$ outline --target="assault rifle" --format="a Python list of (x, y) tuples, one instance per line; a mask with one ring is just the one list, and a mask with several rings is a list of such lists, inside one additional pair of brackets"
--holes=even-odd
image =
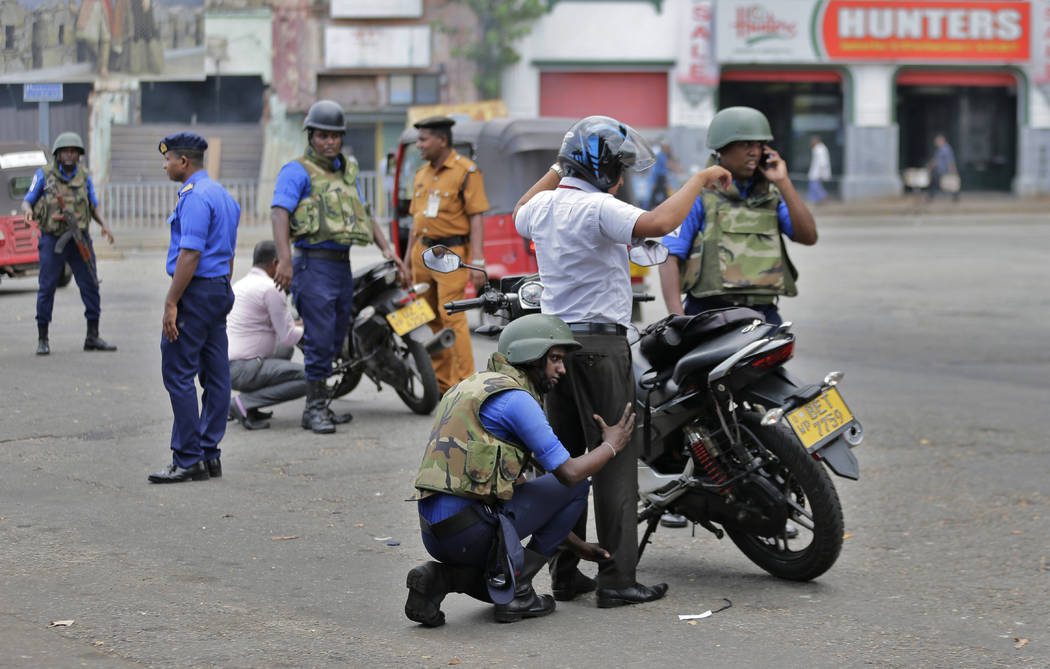
[(70, 240), (74, 241), (81, 257), (84, 261), (96, 286), (101, 284), (96, 271), (93, 251), (86, 239), (84, 233), (79, 227), (76, 215), (66, 205), (63, 198), (53, 180), (48, 180), (45, 185), (45, 191), (54, 195), (60, 209), (55, 218), (65, 222), (67, 228), (58, 238), (55, 245), (55, 253), (61, 254)]

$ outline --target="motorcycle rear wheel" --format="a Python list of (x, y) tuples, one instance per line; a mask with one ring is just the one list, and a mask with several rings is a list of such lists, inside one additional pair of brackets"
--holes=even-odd
[(440, 399), (435, 373), (431, 359), (422, 343), (406, 335), (402, 340), (405, 349), (402, 355), (410, 373), (406, 387), (402, 388), (395, 388), (396, 393), (409, 408), (415, 413), (425, 415), (432, 411)]
[(771, 462), (766, 467), (771, 482), (795, 504), (788, 511), (789, 522), (799, 531), (797, 538), (789, 538), (786, 530), (774, 537), (765, 537), (726, 527), (726, 532), (741, 551), (758, 566), (777, 577), (797, 581), (809, 581), (825, 573), (836, 561), (841, 551), (844, 527), (841, 505), (836, 490), (825, 468), (806, 451), (784, 423), (763, 427), (757, 414), (749, 413), (742, 417), (742, 436), (749, 451), (762, 453)]

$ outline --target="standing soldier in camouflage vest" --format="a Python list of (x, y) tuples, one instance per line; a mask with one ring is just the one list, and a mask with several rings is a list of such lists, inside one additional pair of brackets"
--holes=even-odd
[[(38, 340), (37, 355), (49, 355), (49, 324), (51, 320), (55, 292), (66, 263), (71, 267), (84, 304), (87, 327), (84, 351), (115, 351), (117, 347), (106, 343), (99, 335), (100, 301), (96, 264), (89, 229), (92, 218), (99, 223), (103, 235), (112, 246), (115, 240), (98, 212), (99, 204), (88, 169), (79, 163), (85, 149), (80, 136), (73, 132), (64, 132), (56, 138), (52, 151), (54, 159), (46, 168), (38, 169), (21, 205), (26, 222), (36, 219), (41, 234), (38, 241), (39, 264), (37, 308)], [(81, 240), (72, 239), (78, 229)], [(69, 220), (69, 213), (76, 220)]]
[[(335, 101), (323, 100), (312, 104), (302, 125), (308, 134), (308, 145), (304, 156), (283, 166), (276, 180), (271, 215), (278, 260), (274, 282), (282, 290), (291, 290), (304, 327), (302, 342), (308, 393), (300, 426), (316, 433), (335, 433), (335, 423), (350, 422), (351, 414), (336, 415), (330, 409), (326, 380), (331, 373), (333, 360), (342, 347), (351, 319), (353, 288), (349, 251), (352, 244), (366, 245), (376, 241), (386, 257), (397, 261), (403, 281), (408, 282), (407, 273), (364, 204), (357, 178), (358, 168), (355, 159), (341, 155), (346, 124), (343, 109)], [(293, 261), (292, 242), (297, 252)]]
[(786, 163), (767, 143), (773, 139), (768, 119), (758, 110), (747, 107), (730, 107), (717, 112), (708, 129), (707, 146), (715, 152), (712, 161), (730, 171), (734, 180), (730, 186), (702, 193), (679, 228), (662, 238), (672, 256), (660, 269), (663, 296), (669, 312), (692, 315), (706, 310), (736, 305), (748, 306), (763, 313), (768, 323), (782, 323), (776, 304), (779, 296), (796, 296), (796, 272), (788, 256), (781, 234), (801, 244), (812, 245), (818, 240), (814, 218), (789, 178)]
[[(586, 454), (573, 458), (557, 438), (543, 412), (540, 396), (556, 385), (565, 373), (565, 356), (579, 346), (565, 322), (553, 316), (534, 314), (516, 320), (505, 328), (486, 371), (475, 373), (449, 390), (443, 397), (416, 482), (423, 543), (429, 553), (440, 562), (430, 562), (412, 569), (407, 576), (408, 597), (404, 611), (409, 619), (431, 627), (445, 623), (440, 605), (447, 592), (459, 592), (495, 604), (495, 619), (501, 623), (550, 614), (556, 606), (551, 595), (537, 596), (530, 581), (560, 545), (587, 560), (609, 559), (609, 553), (597, 545), (585, 543), (570, 532), (586, 505), (590, 476), (610, 462), (628, 444), (635, 418), (627, 404), (619, 422), (609, 427), (597, 414), (593, 418), (602, 431), (603, 441)], [(549, 473), (527, 482), (520, 475), (532, 457)], [(520, 537), (532, 536), (526, 548), (522, 551)]]

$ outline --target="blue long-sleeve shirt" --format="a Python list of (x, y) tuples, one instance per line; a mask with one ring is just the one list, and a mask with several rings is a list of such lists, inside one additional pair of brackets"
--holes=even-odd
[[(499, 438), (525, 445), (543, 468), (549, 472), (560, 466), (571, 457), (568, 452), (554, 433), (541, 407), (531, 395), (523, 390), (512, 389), (491, 396), (481, 405), (480, 416), (483, 427)], [(445, 519), (476, 502), (476, 500), (438, 492), (418, 502), (420, 512), (428, 522), (435, 523)]]

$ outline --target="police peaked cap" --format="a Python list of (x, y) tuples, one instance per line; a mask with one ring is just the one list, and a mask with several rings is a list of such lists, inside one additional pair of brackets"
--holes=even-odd
[(158, 145), (159, 152), (165, 155), (168, 151), (177, 150), (187, 150), (204, 152), (208, 149), (208, 144), (206, 140), (198, 134), (190, 132), (181, 132), (166, 136)]
[(413, 124), (416, 129), (428, 129), (449, 128), (455, 124), (455, 120), (446, 116), (433, 116), (421, 120)]

